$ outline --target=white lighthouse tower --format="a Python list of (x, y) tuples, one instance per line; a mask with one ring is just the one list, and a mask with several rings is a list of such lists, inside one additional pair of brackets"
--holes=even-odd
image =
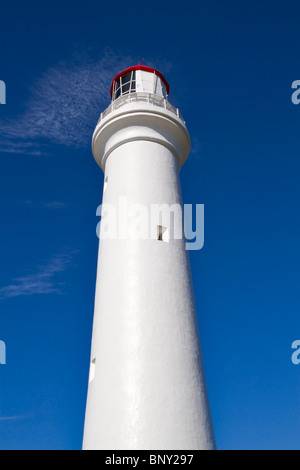
[[(185, 248), (185, 240), (173, 236), (180, 222), (167, 219), (150, 220), (156, 236), (138, 237), (141, 227), (136, 226), (136, 235), (124, 236), (124, 231), (116, 236), (100, 239), (90, 371), (83, 444), (83, 449), (154, 450), (183, 450), (214, 449), (214, 438), (205, 383), (188, 252)], [(189, 134), (180, 113), (168, 101), (169, 86), (162, 74), (149, 67), (138, 65), (123, 71), (113, 81), (111, 91), (112, 103), (101, 116), (94, 132), (92, 144), (94, 157), (105, 174), (103, 205), (114, 207), (117, 221), (123, 220), (123, 226), (135, 220), (131, 208), (143, 207), (149, 214), (153, 205), (182, 206), (179, 171), (188, 156), (190, 148)]]

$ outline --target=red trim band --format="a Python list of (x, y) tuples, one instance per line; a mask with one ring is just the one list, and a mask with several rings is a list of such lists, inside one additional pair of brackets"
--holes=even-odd
[(126, 74), (132, 72), (130, 71), (140, 70), (152, 73), (154, 73), (160, 77), (166, 87), (167, 94), (169, 95), (169, 85), (165, 78), (160, 72), (155, 69), (151, 68), (147, 66), (140, 65), (134, 66), (130, 67), (123, 71), (118, 74), (114, 79), (111, 86), (110, 92), (111, 98), (113, 94), (113, 86), (115, 82), (119, 80), (120, 77)]

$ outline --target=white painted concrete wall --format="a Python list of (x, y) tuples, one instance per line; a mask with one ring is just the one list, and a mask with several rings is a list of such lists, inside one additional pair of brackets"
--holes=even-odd
[[(191, 450), (215, 448), (206, 389), (198, 331), (189, 259), (184, 240), (171, 239), (167, 242), (155, 240), (100, 240), (91, 359), (91, 369), (86, 414), (83, 449), (157, 449)], [(119, 196), (126, 196), (130, 204), (142, 203), (149, 207), (152, 203), (182, 204), (179, 176), (179, 167), (189, 153), (189, 138), (186, 130), (178, 118), (149, 107), (143, 102), (144, 111), (129, 112), (125, 107), (114, 113), (98, 124), (94, 135), (93, 148), (95, 158), (105, 171), (106, 185), (102, 202), (114, 204), (118, 211)]]
[(146, 72), (141, 70), (136, 70), (136, 91), (138, 92), (153, 93), (161, 97), (166, 97), (167, 95), (166, 88), (163, 82), (159, 76), (155, 74)]

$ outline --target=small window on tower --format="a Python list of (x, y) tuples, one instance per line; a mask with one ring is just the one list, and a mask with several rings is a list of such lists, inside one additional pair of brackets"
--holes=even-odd
[(168, 228), (160, 225), (158, 225), (157, 230), (157, 238), (159, 241), (163, 241), (168, 243), (170, 239), (169, 232)]
[(90, 366), (89, 383), (93, 381), (95, 377), (96, 360), (96, 358), (94, 358), (91, 362)]
[(103, 190), (105, 192), (107, 188), (108, 180), (108, 176), (106, 176), (104, 181), (104, 185)]

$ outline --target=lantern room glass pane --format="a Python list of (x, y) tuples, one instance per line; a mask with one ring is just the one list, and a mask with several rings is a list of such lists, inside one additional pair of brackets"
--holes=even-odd
[(129, 83), (131, 79), (131, 73), (129, 73), (123, 76), (122, 77), (122, 85), (125, 84)]
[(136, 77), (135, 70), (131, 72), (124, 75), (115, 83), (114, 100), (115, 100), (121, 96), (125, 95), (129, 93), (137, 91), (136, 90)]
[(122, 82), (122, 95), (129, 93), (130, 87), (130, 81), (126, 82), (128, 83), (123, 83), (123, 79)]
[(118, 81), (115, 85), (116, 89), (115, 87), (115, 94), (114, 99), (117, 99), (120, 95), (121, 94), (120, 81)]

